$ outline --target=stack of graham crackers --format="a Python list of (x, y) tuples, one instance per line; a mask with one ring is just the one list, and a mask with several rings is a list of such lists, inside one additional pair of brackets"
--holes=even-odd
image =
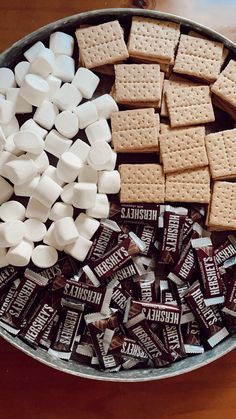
[[(181, 33), (182, 29), (178, 23), (134, 16), (126, 43), (123, 30), (118, 20), (77, 30), (76, 34), (78, 42), (81, 63), (86, 67), (100, 71), (109, 65), (110, 73), (114, 73), (114, 84), (111, 93), (122, 110), (111, 115), (112, 143), (115, 151), (122, 154), (124, 161), (126, 153), (144, 153), (144, 160), (148, 153), (156, 153), (156, 163), (133, 164), (120, 164), (121, 185), (120, 202), (180, 202), (208, 204), (208, 228), (214, 230), (229, 230), (236, 229), (236, 143), (236, 131), (233, 127), (236, 119), (236, 61), (228, 58), (228, 51), (222, 43), (211, 40), (193, 31)], [(232, 117), (232, 129), (218, 132), (214, 126), (216, 106)]]

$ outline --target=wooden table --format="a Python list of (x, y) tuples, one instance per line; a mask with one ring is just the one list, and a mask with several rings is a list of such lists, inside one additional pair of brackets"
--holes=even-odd
[[(107, 418), (164, 419), (200, 419), (223, 418), (232, 419), (236, 417), (236, 369), (235, 352), (204, 368), (183, 376), (159, 382), (128, 384), (117, 384), (99, 382), (82, 379), (63, 374), (40, 364), (18, 351), (0, 339), (0, 419), (72, 419), (77, 418), (84, 419)], [(72, 0), (42, 0), (38, 1), (22, 0), (2, 0), (0, 7), (0, 51), (8, 47), (15, 41), (46, 23), (83, 11), (97, 8), (118, 7), (131, 7), (133, 2), (124, 0), (116, 1), (88, 0), (84, 1)], [(152, 1), (138, 0), (135, 4), (184, 16), (209, 26), (236, 41), (236, 0), (168, 0)]]

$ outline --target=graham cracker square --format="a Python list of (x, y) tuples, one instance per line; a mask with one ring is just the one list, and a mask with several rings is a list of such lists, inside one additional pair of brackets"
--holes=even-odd
[(158, 164), (123, 164), (119, 166), (119, 170), (121, 177), (121, 181), (120, 202), (124, 203), (141, 202), (148, 202), (163, 203), (165, 199), (165, 178), (163, 172), (162, 166)]
[[(188, 33), (189, 36), (199, 38), (206, 40), (210, 40), (207, 37), (200, 33), (193, 30), (190, 30)], [(224, 45), (223, 48), (221, 60), (221, 66), (223, 65), (229, 53), (229, 51)]]
[(206, 146), (209, 162), (211, 174), (213, 179), (225, 179), (236, 178), (236, 129), (230, 129), (232, 130), (227, 130), (210, 134), (206, 136)]
[(217, 230), (221, 229), (230, 230), (236, 230), (236, 183), (224, 181), (216, 181), (213, 187), (213, 191), (211, 201), (210, 213), (208, 223), (209, 227), (215, 228)]
[(218, 42), (205, 39), (182, 34), (180, 37), (180, 40), (173, 70), (174, 72), (194, 77), (198, 79), (206, 81), (210, 83), (216, 80), (220, 72), (222, 58), (223, 48), (223, 44)]
[(173, 90), (167, 90), (166, 94), (167, 104), (170, 121), (172, 127), (195, 125), (203, 124), (209, 122), (213, 122), (215, 119), (215, 117), (212, 105), (210, 93), (210, 88), (207, 86), (192, 86), (188, 87), (180, 87)]
[(119, 64), (115, 66), (115, 96), (118, 103), (125, 104), (137, 104), (141, 103), (154, 108), (159, 107), (161, 98), (160, 67), (158, 64)]
[(166, 201), (175, 202), (184, 202), (205, 203), (209, 203), (210, 199), (210, 173), (208, 167), (203, 168), (190, 170), (182, 172), (178, 172), (171, 174), (166, 174)]
[(162, 159), (164, 173), (170, 173), (183, 171), (189, 169), (194, 169), (206, 166), (208, 165), (208, 161), (205, 144), (205, 127), (195, 127), (184, 130), (177, 131), (175, 130), (165, 134), (160, 135), (159, 139), (160, 143), (160, 152)]
[(125, 111), (115, 112), (111, 115), (112, 140), (114, 151), (119, 152), (131, 153), (132, 152), (147, 152), (158, 151), (159, 147), (158, 141), (159, 127), (159, 114), (154, 114), (154, 108), (148, 108), (144, 109), (130, 110)]
[(231, 106), (235, 109), (236, 107), (236, 61), (232, 60), (230, 60), (230, 61), (223, 71), (222, 71), (217, 79), (211, 88), (212, 93), (213, 93), (227, 104)]
[(133, 16), (132, 21), (128, 44), (128, 50), (131, 57), (142, 58), (146, 60), (152, 60), (153, 62), (164, 63), (168, 64), (174, 61), (174, 57), (180, 34), (180, 24), (172, 22), (158, 20), (156, 19)]
[(87, 68), (92, 68), (103, 65), (115, 63), (128, 58), (129, 54), (125, 42), (122, 28), (117, 20), (95, 26), (91, 26), (86, 28), (76, 30), (76, 36), (82, 61)]

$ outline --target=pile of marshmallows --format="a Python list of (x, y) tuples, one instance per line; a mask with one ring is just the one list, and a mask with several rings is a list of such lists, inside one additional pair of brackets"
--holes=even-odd
[[(18, 63), (13, 71), (8, 68), (0, 68), (0, 214), (0, 268), (10, 264), (16, 266), (26, 266), (31, 259), (36, 266), (44, 268), (52, 266), (57, 261), (58, 255), (57, 250), (64, 251), (80, 261), (84, 260), (92, 244), (91, 239), (100, 224), (98, 220), (109, 216), (109, 202), (106, 194), (118, 193), (120, 188), (120, 176), (115, 167), (117, 156), (110, 146), (111, 132), (107, 121), (113, 112), (118, 111), (117, 104), (108, 93), (90, 101), (99, 83), (99, 77), (89, 70), (81, 67), (75, 72), (75, 63), (73, 58), (74, 38), (62, 32), (56, 32), (51, 35), (48, 49), (41, 41), (35, 44), (24, 53), (26, 60)], [(37, 108), (32, 117), (20, 126), (15, 114), (27, 114), (33, 112), (33, 106)], [(26, 207), (16, 200), (9, 200), (13, 193), (17, 196), (30, 198)], [(73, 141), (80, 129), (84, 129), (90, 145), (78, 138)], [(58, 159), (55, 167), (49, 164), (47, 152)], [(83, 210), (74, 221), (74, 207)], [(48, 230), (44, 224), (49, 218), (52, 222)], [(42, 240), (44, 244), (34, 245)], [(88, 100), (79, 105), (84, 98)]]

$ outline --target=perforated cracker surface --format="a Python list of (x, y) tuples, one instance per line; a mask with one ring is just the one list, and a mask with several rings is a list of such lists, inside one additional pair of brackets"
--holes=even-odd
[(235, 109), (236, 107), (236, 61), (232, 60), (230, 60), (230, 61), (223, 71), (221, 73), (214, 84), (212, 85), (211, 90), (212, 92), (227, 103), (231, 104)]
[(232, 129), (210, 134), (206, 136), (206, 145), (210, 168), (212, 177), (215, 179), (219, 179), (236, 178), (236, 129)]
[(216, 181), (214, 184), (211, 202), (211, 206), (208, 225), (218, 228), (222, 228), (236, 230), (236, 183), (229, 182), (223, 181)]

